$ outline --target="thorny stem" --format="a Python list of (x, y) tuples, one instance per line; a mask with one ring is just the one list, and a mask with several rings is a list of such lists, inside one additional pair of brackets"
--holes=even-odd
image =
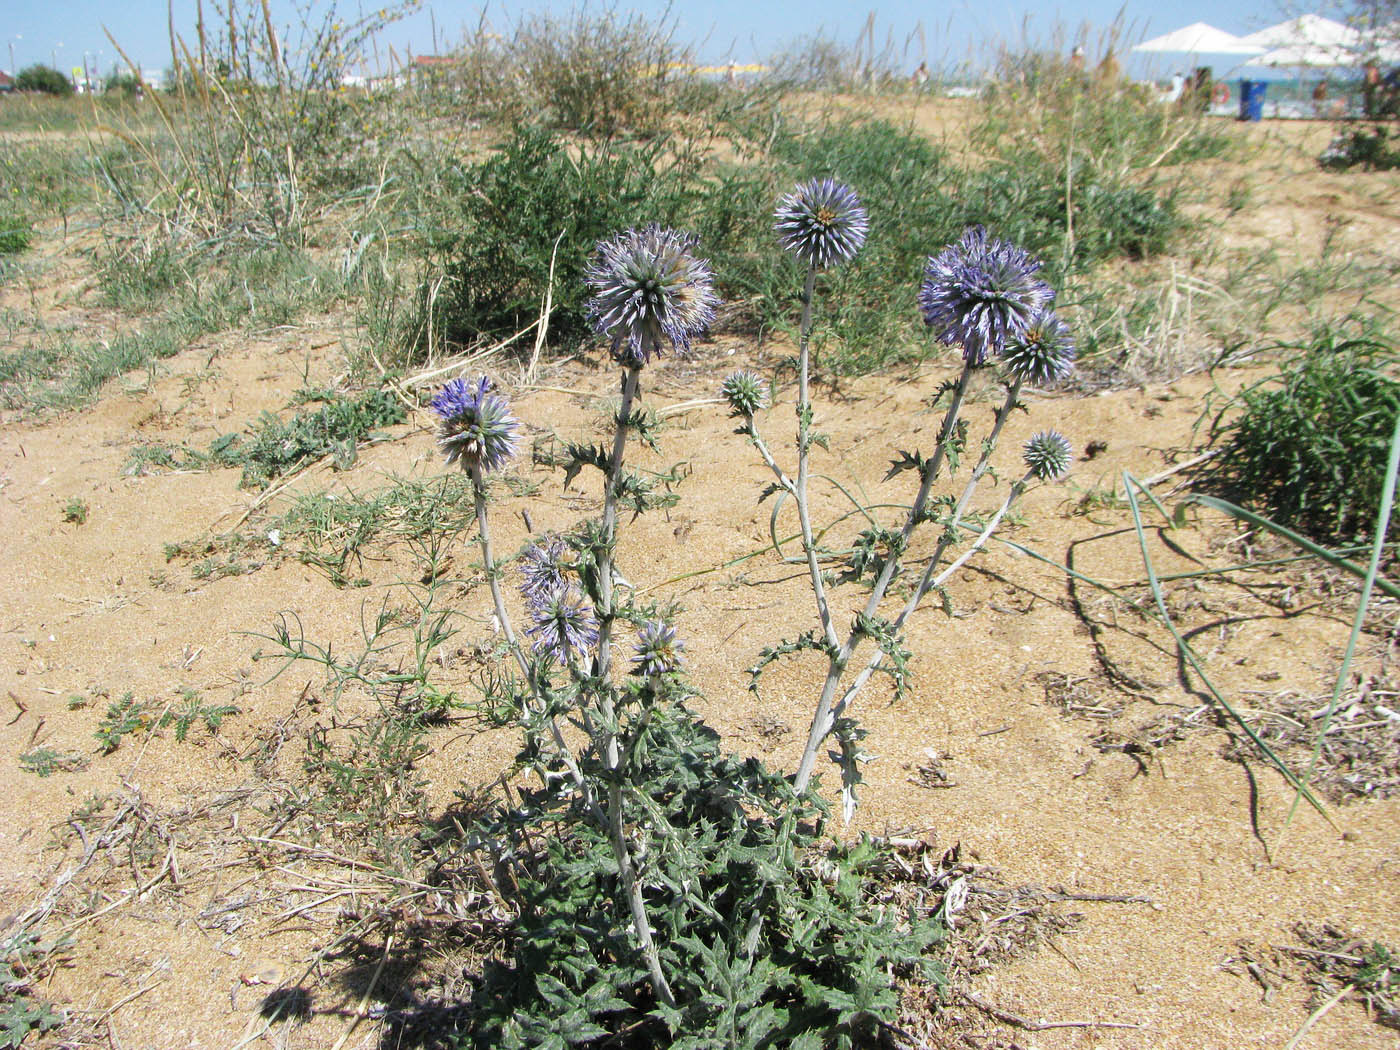
[[(537, 679), (518, 642), (500, 590), (497, 568), (492, 555), (484, 479), (479, 463), (470, 467), (479, 543), (497, 620), (524, 678), (530, 685), (532, 693), (540, 700)], [(555, 747), (575, 786), (579, 791), (588, 810), (600, 824), (605, 823), (605, 817), (590, 786), (584, 777), (564, 739), (557, 721), (552, 715), (548, 720)], [(545, 710), (542, 702), (540, 710)]]
[(994, 450), (1004, 425), (1017, 405), (1021, 381), (1018, 377), (1008, 388), (1007, 395), (995, 418), (992, 431), (984, 443), (982, 453), (955, 507), (949, 523), (935, 550), (924, 573), (924, 580), (927, 581), (956, 537), (956, 531), (968, 504), (980, 480), (989, 468), (991, 455)]
[[(906, 547), (913, 532), (923, 517), (933, 483), (942, 465), (947, 445), (953, 438), (958, 415), (970, 381), (973, 367), (969, 362), (963, 369), (945, 415), (934, 454), (923, 472), (920, 487), (908, 514), (899, 539), (875, 584), (864, 610), (865, 618), (874, 617), (889, 585), (900, 565), (900, 552)], [(862, 636), (853, 629), (839, 649), (829, 657), (828, 671), (809, 731), (809, 737), (794, 780), (794, 789), (800, 794), (805, 791), (813, 771), (818, 750), (834, 724), (832, 708), (841, 677)]]
[(605, 486), (602, 549), (598, 559), (599, 619), (598, 649), (595, 670), (604, 724), (602, 749), (606, 769), (613, 775), (608, 801), (608, 824), (611, 843), (638, 940), (646, 961), (653, 990), (659, 1000), (673, 1008), (677, 1003), (663, 972), (640, 885), (637, 879), (626, 838), (615, 705), (608, 676), (610, 665), (610, 637), (615, 614), (613, 599), (613, 554), (616, 538), (617, 507), (616, 500), (632, 405), (639, 389), (640, 365), (627, 367), (622, 384), (622, 397)]
[(798, 420), (798, 469), (794, 492), (799, 516), (803, 546), (822, 630), (829, 647), (834, 651), (840, 642), (833, 623), (813, 540), (807, 493), (812, 412), (809, 390), (810, 335), (812, 326), (812, 307), (817, 269), (814, 264), (809, 266), (802, 296), (799, 359), (799, 391), (796, 409)]
[[(932, 576), (938, 561), (938, 554), (928, 562), (918, 585), (904, 607), (891, 625), (891, 632), (898, 632), (917, 609), (923, 597), (931, 590), (939, 586), (949, 578), (979, 550), (983, 547), (1016, 499), (1021, 495), (1033, 474), (1027, 473), (1023, 478), (1014, 483), (1002, 505), (968, 549), (935, 578)], [(877, 648), (871, 655), (866, 665), (832, 708), (831, 718), (833, 722), (841, 716), (850, 703), (878, 668), (884, 653)]]
[(605, 485), (602, 549), (598, 560), (599, 618), (598, 651), (595, 666), (595, 676), (603, 685), (604, 714), (609, 725), (604, 748), (607, 769), (617, 769), (618, 755), (615, 732), (611, 727), (614, 723), (612, 698), (606, 684), (611, 661), (610, 640), (615, 613), (613, 598), (613, 554), (616, 542), (617, 496), (632, 404), (636, 398), (640, 379), (640, 366), (629, 366), (624, 375), (621, 401)]

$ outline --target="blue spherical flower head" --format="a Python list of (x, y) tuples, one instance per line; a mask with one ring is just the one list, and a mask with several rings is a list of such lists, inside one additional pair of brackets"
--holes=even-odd
[(753, 371), (741, 370), (730, 374), (722, 383), (721, 392), (730, 405), (730, 416), (751, 417), (767, 406), (767, 393), (764, 383)]
[(597, 644), (599, 629), (594, 611), (584, 598), (575, 591), (567, 589), (544, 595), (540, 600), (530, 603), (529, 611), (534, 625), (526, 629), (532, 640), (532, 647), (537, 654), (546, 655), (561, 663), (566, 663), (571, 656), (578, 657), (588, 654)]
[(828, 179), (814, 179), (801, 185), (782, 199), (775, 212), (775, 227), (783, 247), (811, 266), (821, 269), (851, 261), (865, 242), (869, 226), (867, 212), (849, 186)]
[(1049, 285), (1036, 276), (1041, 264), (1023, 250), (1003, 240), (989, 239), (983, 227), (969, 227), (959, 242), (927, 260), (918, 301), (925, 321), (944, 345), (961, 345), (964, 358), (972, 366), (984, 365), (989, 355), (1003, 353), (1010, 340), (1022, 334), (1035, 314), (1049, 306), (1054, 294)]
[(1069, 441), (1055, 430), (1038, 432), (1023, 445), (1023, 461), (1033, 476), (1042, 481), (1058, 480), (1068, 472), (1072, 456), (1072, 449)]
[(510, 414), (508, 402), (502, 397), (491, 392), (491, 382), (484, 374), (474, 383), (459, 378), (449, 381), (431, 402), (432, 409), (440, 418), (438, 444), (445, 454), (448, 465), (459, 463), (465, 472), (477, 467), (484, 473), (499, 469), (515, 451), (515, 433), (520, 423)]
[(522, 583), (520, 589), (526, 600), (533, 605), (543, 602), (550, 596), (567, 590), (569, 586), (564, 560), (569, 548), (559, 537), (551, 535), (525, 549), (521, 563)]
[(712, 321), (719, 301), (713, 289), (713, 276), (708, 263), (694, 256), (698, 238), (653, 224), (641, 230), (629, 230), (599, 244), (585, 275), (593, 294), (586, 308), (595, 330), (610, 339), (613, 356), (624, 365), (639, 367), (668, 347), (680, 354), (688, 350), (692, 339), (704, 332)]
[(1003, 354), (1003, 359), (1008, 369), (1022, 382), (1037, 385), (1044, 385), (1066, 378), (1073, 369), (1076, 349), (1068, 328), (1051, 310), (1041, 310), (1032, 316), (1023, 331), (1009, 339)]
[(676, 628), (661, 620), (646, 621), (640, 630), (632, 659), (636, 674), (646, 677), (654, 677), (680, 670), (683, 665), (681, 654), (685, 646), (678, 640)]

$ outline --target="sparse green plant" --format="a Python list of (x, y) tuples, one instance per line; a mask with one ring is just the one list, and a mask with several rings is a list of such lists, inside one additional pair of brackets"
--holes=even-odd
[(332, 454), (372, 438), (376, 429), (402, 422), (406, 417), (405, 405), (392, 393), (382, 389), (372, 389), (353, 396), (327, 395), (321, 408), (315, 411), (301, 412), (286, 421), (265, 411), (250, 435), (225, 435), (211, 444), (209, 456), (212, 462), (243, 469), (242, 484), (246, 487), (265, 487), (277, 478), (315, 459)]
[(86, 524), (89, 513), (89, 505), (80, 497), (74, 497), (69, 499), (65, 504), (62, 511), (63, 520), (71, 524), (82, 525)]
[(191, 728), (201, 724), (210, 735), (216, 734), (224, 719), (240, 713), (240, 708), (231, 704), (206, 704), (201, 701), (197, 690), (182, 687), (180, 691), (183, 703), (179, 708), (165, 713), (158, 724), (160, 728), (173, 725), (175, 739), (179, 742), (185, 742)]
[(351, 569), (361, 567), (365, 553), (373, 545), (395, 537), (416, 545), (435, 533), (456, 531), (465, 525), (472, 515), (467, 500), (469, 489), (464, 479), (451, 474), (441, 479), (395, 478), (382, 488), (363, 493), (348, 488), (304, 493), (292, 497), (292, 505), (273, 525), (284, 548), (296, 547), (296, 557), (325, 571), (337, 586), (361, 583), (362, 577), (351, 577)]
[(56, 772), (76, 772), (86, 767), (87, 759), (82, 755), (60, 752), (48, 747), (39, 747), (23, 753), (19, 756), (20, 768), (42, 778), (46, 778)]
[(151, 712), (147, 703), (136, 699), (133, 693), (127, 692), (118, 700), (111, 702), (95, 733), (103, 754), (110, 754), (119, 747), (124, 737), (134, 733), (148, 731), (151, 727)]
[(132, 447), (122, 468), (122, 475), (142, 477), (156, 470), (194, 470), (206, 466), (208, 461), (205, 455), (185, 447), (143, 443)]

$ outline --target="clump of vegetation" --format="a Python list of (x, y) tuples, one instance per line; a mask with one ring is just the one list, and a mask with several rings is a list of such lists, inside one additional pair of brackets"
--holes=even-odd
[(1371, 534), (1384, 483), (1390, 439), (1400, 403), (1399, 357), (1391, 344), (1368, 339), (1343, 339), (1332, 333), (1298, 349), (1284, 361), (1279, 372), (1244, 388), (1210, 420), (1209, 443), (1222, 450), (1204, 470), (1207, 482), (1229, 498), (1259, 510), (1277, 522), (1328, 544)]
[(1400, 1028), (1400, 952), (1378, 941), (1356, 935), (1329, 923), (1320, 924), (1298, 923), (1293, 932), (1307, 946), (1301, 950), (1286, 946), (1284, 950), (1295, 954), (1313, 991), (1313, 1005), (1318, 1008), (1350, 992), (1380, 1024), (1392, 1029)]
[(613, 11), (593, 12), (581, 10), (565, 18), (543, 15), (530, 16), (517, 25), (509, 45), (509, 56), (533, 96), (529, 101), (556, 127), (607, 137), (624, 129), (656, 135), (682, 106), (677, 105), (678, 88), (686, 78), (675, 70), (692, 59), (674, 39), (670, 26), (633, 13), (625, 17)]
[(218, 439), (210, 446), (210, 459), (218, 464), (243, 468), (243, 487), (263, 488), (279, 477), (315, 459), (334, 454), (340, 464), (347, 467), (354, 461), (358, 444), (372, 437), (376, 429), (404, 422), (407, 407), (392, 393), (381, 388), (346, 397), (325, 391), (312, 399), (324, 402), (319, 410), (296, 413), (289, 421), (263, 412), (251, 435), (229, 434)]
[(0, 944), (0, 1048), (19, 1048), (31, 1034), (48, 1032), (61, 1026), (66, 1018), (41, 996), (37, 987), (52, 969), (54, 955), (68, 944), (66, 937), (59, 943), (41, 942), (37, 933), (22, 930), (8, 935)]
[(32, 239), (32, 226), (16, 206), (8, 202), (0, 202), (0, 256), (15, 255), (28, 249)]
[(1318, 158), (1319, 165), (1328, 170), (1343, 171), (1358, 167), (1371, 171), (1388, 171), (1400, 168), (1400, 136), (1384, 125), (1349, 125), (1341, 129)]
[(57, 96), (65, 96), (73, 94), (74, 88), (68, 77), (57, 69), (39, 64), (34, 64), (20, 71), (15, 78), (15, 88), (19, 91), (30, 91)]
[[(1075, 354), (1072, 335), (1051, 309), (1054, 293), (1030, 254), (975, 227), (926, 263), (917, 299), (924, 323), (942, 345), (960, 347), (965, 366), (937, 395), (947, 403), (933, 453), (898, 452), (889, 476), (911, 473), (918, 492), (890, 528), (879, 524), (885, 508), (864, 508), (871, 528), (855, 539), (850, 571), (833, 580), (812, 526), (808, 495), (809, 460), (822, 444), (810, 392), (811, 339), (820, 319), (815, 294), (855, 261), (876, 229), (854, 190), (832, 179), (813, 178), (762, 210), (777, 219), (764, 230), (787, 250), (800, 304), (796, 449), (775, 452), (760, 432), (773, 384), (745, 371), (725, 379), (724, 398), (774, 478), (769, 490), (795, 502), (819, 626), (762, 650), (750, 674), (755, 688), (767, 667), (800, 652), (825, 656), (828, 670), (794, 780), (730, 755), (687, 704), (695, 694), (673, 608), (647, 599), (618, 576), (623, 520), (667, 506), (675, 499), (625, 460), (629, 438), (660, 451), (654, 418), (641, 404), (641, 377), (659, 355), (684, 351), (712, 325), (720, 302), (713, 271), (692, 235), (651, 223), (601, 241), (584, 266), (582, 319), (608, 344), (623, 390), (609, 441), (567, 443), (552, 459), (566, 478), (600, 477), (602, 516), (532, 541), (519, 560), (523, 617), (504, 599), (502, 563), (493, 551), (490, 486), (518, 451), (520, 424), (488, 378), (450, 380), (433, 400), (440, 449), (468, 482), (479, 556), (494, 611), (496, 656), (479, 677), (479, 714), (522, 733), (517, 767), (539, 778), (451, 835), (442, 847), (510, 861), (499, 892), (510, 901), (507, 939), (476, 986), (463, 1043), (483, 1047), (557, 1046), (564, 1025), (576, 1041), (702, 1048), (716, 1043), (758, 1047), (871, 1045), (896, 1015), (898, 983), (937, 984), (940, 970), (925, 953), (942, 937), (942, 915), (930, 906), (901, 912), (878, 905), (871, 873), (887, 861), (889, 844), (834, 845), (826, 838), (827, 804), (819, 793), (818, 765), (828, 753), (839, 771), (844, 818), (856, 808), (865, 755), (851, 705), (871, 676), (885, 674), (902, 697), (911, 668), (901, 635), (909, 617), (983, 546), (1030, 484), (1063, 477), (1072, 460), (1069, 441), (1051, 430), (1036, 434), (1021, 448), (1022, 465), (990, 515), (970, 524), (971, 503), (1023, 385), (1052, 383), (1068, 374)], [(417, 628), (395, 671), (385, 674), (388, 633), (399, 618), (388, 606), (364, 628), (368, 663), (307, 641), (295, 617), (285, 616), (272, 637), (283, 658), (324, 664), (337, 692), (353, 686), (398, 717), (374, 720), (336, 750), (327, 736), (315, 765), (340, 798), (391, 797), (401, 811), (422, 799), (413, 771), (424, 713), (437, 712), (433, 653), (449, 633), (449, 613), (434, 611), (437, 572), (405, 618)], [(962, 414), (974, 375), (992, 368), (1007, 391), (975, 452)], [(464, 523), (445, 521), (435, 553)], [(624, 669), (619, 652), (630, 635), (632, 659)]]
[[(557, 131), (524, 125), (482, 162), (448, 169), (443, 178), (441, 212), (429, 213), (423, 234), (425, 251), (440, 263), (441, 292), (425, 305), (425, 314), (441, 319), (438, 333), (418, 333), (424, 346), (435, 336), (460, 345), (513, 335), (537, 322), (547, 294), (553, 295), (548, 334), (556, 346), (574, 346), (588, 332), (581, 276), (595, 244), (632, 214), (647, 214), (665, 222), (681, 221), (696, 190), (696, 169), (669, 158), (665, 146), (585, 142), (571, 155)], [(426, 299), (437, 285), (436, 277), (420, 293)]]
[(76, 772), (86, 767), (88, 759), (78, 754), (60, 752), (48, 747), (38, 747), (22, 753), (19, 757), (20, 769), (43, 778), (50, 776), (56, 772)]
[(116, 751), (125, 737), (134, 733), (147, 731), (151, 728), (153, 713), (148, 703), (136, 699), (133, 693), (127, 692), (118, 700), (111, 702), (95, 733), (104, 755)]
[(552, 1046), (565, 1017), (574, 1033), (626, 1046), (713, 1047), (717, 1033), (730, 1045), (760, 1048), (875, 1045), (882, 1020), (896, 1016), (900, 980), (938, 985), (942, 971), (925, 953), (943, 938), (936, 919), (882, 910), (872, 902), (873, 874), (885, 850), (871, 841), (833, 847), (820, 836), (824, 814), (797, 799), (786, 779), (753, 760), (740, 760), (721, 752), (717, 735), (683, 708), (654, 707), (644, 756), (629, 773), (630, 782), (647, 785), (649, 821), (673, 830), (658, 846), (648, 903), (674, 1005), (659, 1004), (650, 993), (647, 972), (628, 936), (624, 891), (606, 832), (554, 791), (528, 791), (521, 818), (505, 813), (490, 829), (496, 836), (547, 842), (542, 853), (524, 858), (518, 875), (521, 917), (512, 933), (512, 955), (488, 966), (472, 997), (469, 1047)]
[(65, 522), (78, 525), (82, 525), (86, 523), (89, 511), (88, 504), (82, 499), (76, 496), (69, 499), (63, 508), (62, 515)]

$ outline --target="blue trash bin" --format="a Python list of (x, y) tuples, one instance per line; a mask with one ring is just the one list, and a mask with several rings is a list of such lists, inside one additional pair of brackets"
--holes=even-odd
[(1239, 120), (1244, 121), (1260, 121), (1262, 117), (1263, 107), (1268, 82), (1260, 81), (1242, 80), (1240, 85)]

